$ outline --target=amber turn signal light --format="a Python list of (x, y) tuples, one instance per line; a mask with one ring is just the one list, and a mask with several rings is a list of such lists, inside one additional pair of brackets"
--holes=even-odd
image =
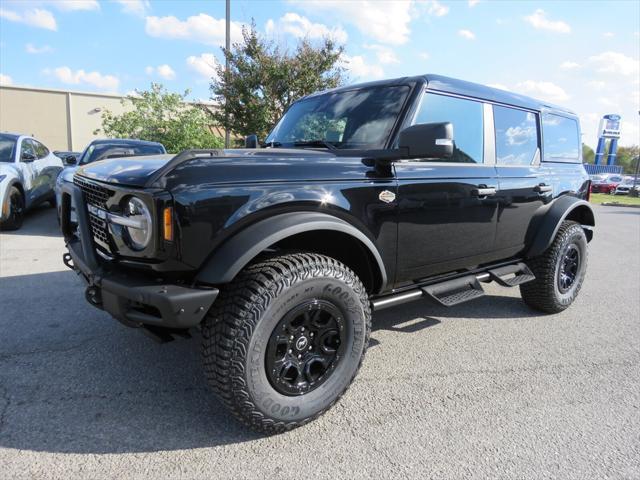
[(174, 236), (173, 235), (173, 211), (172, 207), (165, 207), (163, 214), (164, 236), (164, 241), (173, 241)]

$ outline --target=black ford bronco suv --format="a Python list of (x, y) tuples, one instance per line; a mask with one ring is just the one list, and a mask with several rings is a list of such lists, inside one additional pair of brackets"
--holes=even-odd
[[(483, 295), (482, 283), (494, 281), (505, 287), (519, 287), (525, 303), (549, 314), (567, 308), (576, 298), (584, 279), (594, 216), (588, 202), (590, 182), (582, 166), (578, 118), (570, 111), (518, 95), (432, 74), (344, 87), (311, 95), (294, 102), (261, 146), (250, 136), (245, 149), (185, 151), (179, 154), (105, 160), (79, 169), (72, 182), (64, 185), (61, 223), (68, 251), (63, 261), (87, 280), (86, 299), (128, 326), (137, 327), (163, 341), (199, 326), (202, 332), (204, 371), (212, 388), (235, 416), (253, 428), (272, 434), (300, 426), (320, 416), (342, 396), (357, 374), (369, 341), (372, 311), (424, 297), (448, 307)], [(77, 224), (69, 219), (71, 199), (77, 208)]]

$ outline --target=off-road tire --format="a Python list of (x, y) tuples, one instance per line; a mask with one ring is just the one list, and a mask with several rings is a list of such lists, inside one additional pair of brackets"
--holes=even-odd
[[(571, 221), (563, 221), (550, 247), (541, 255), (531, 259), (526, 262), (536, 277), (533, 281), (520, 285), (520, 292), (525, 303), (535, 309), (547, 313), (558, 313), (569, 307), (578, 295), (585, 277), (587, 264), (587, 240), (583, 229), (578, 223)], [(570, 288), (563, 293), (559, 288), (559, 271), (563, 255), (572, 244), (579, 250), (579, 262), (577, 274)]]
[(24, 218), (25, 202), (24, 197), (18, 188), (14, 187), (11, 187), (7, 200), (10, 203), (9, 208), (9, 216), (0, 226), (4, 230), (17, 230), (22, 226)]
[[(220, 295), (205, 318), (202, 326), (204, 371), (211, 388), (236, 418), (253, 429), (268, 434), (280, 433), (303, 425), (319, 417), (335, 404), (351, 384), (360, 367), (368, 345), (371, 326), (371, 312), (367, 293), (360, 279), (347, 267), (333, 258), (313, 253), (293, 253), (264, 259), (248, 266), (229, 284), (221, 289)], [(326, 380), (314, 390), (299, 396), (284, 395), (275, 389), (266, 376), (265, 353), (274, 328), (286, 314), (310, 299), (332, 302), (344, 316), (345, 330), (350, 336), (346, 353)]]

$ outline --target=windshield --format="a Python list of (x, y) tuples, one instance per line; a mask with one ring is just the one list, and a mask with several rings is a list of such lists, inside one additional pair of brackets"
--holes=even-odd
[(165, 152), (161, 146), (157, 145), (148, 145), (120, 144), (116, 143), (112, 144), (105, 143), (101, 144), (92, 144), (84, 151), (80, 159), (79, 164), (85, 164), (104, 159), (132, 156), (141, 156), (159, 154), (164, 154)]
[(323, 94), (304, 99), (293, 104), (266, 139), (266, 143), (275, 146), (295, 146), (301, 143), (323, 142), (342, 149), (378, 149), (384, 147), (410, 90), (408, 86), (386, 86)]
[(0, 135), (0, 162), (14, 162), (14, 156), (16, 143), (16, 138), (11, 136), (5, 135)]

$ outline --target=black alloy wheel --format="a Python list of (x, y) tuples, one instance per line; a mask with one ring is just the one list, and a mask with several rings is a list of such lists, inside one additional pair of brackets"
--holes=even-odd
[(563, 294), (570, 290), (574, 283), (578, 274), (580, 265), (580, 252), (576, 244), (573, 243), (566, 246), (564, 252), (559, 259), (560, 264), (558, 270), (558, 288)]
[(273, 388), (285, 395), (302, 395), (312, 391), (324, 383), (338, 364), (343, 354), (345, 342), (345, 329), (343, 316), (338, 308), (329, 301), (314, 299), (305, 302), (289, 311), (276, 326), (269, 340), (265, 360), (266, 374)]

